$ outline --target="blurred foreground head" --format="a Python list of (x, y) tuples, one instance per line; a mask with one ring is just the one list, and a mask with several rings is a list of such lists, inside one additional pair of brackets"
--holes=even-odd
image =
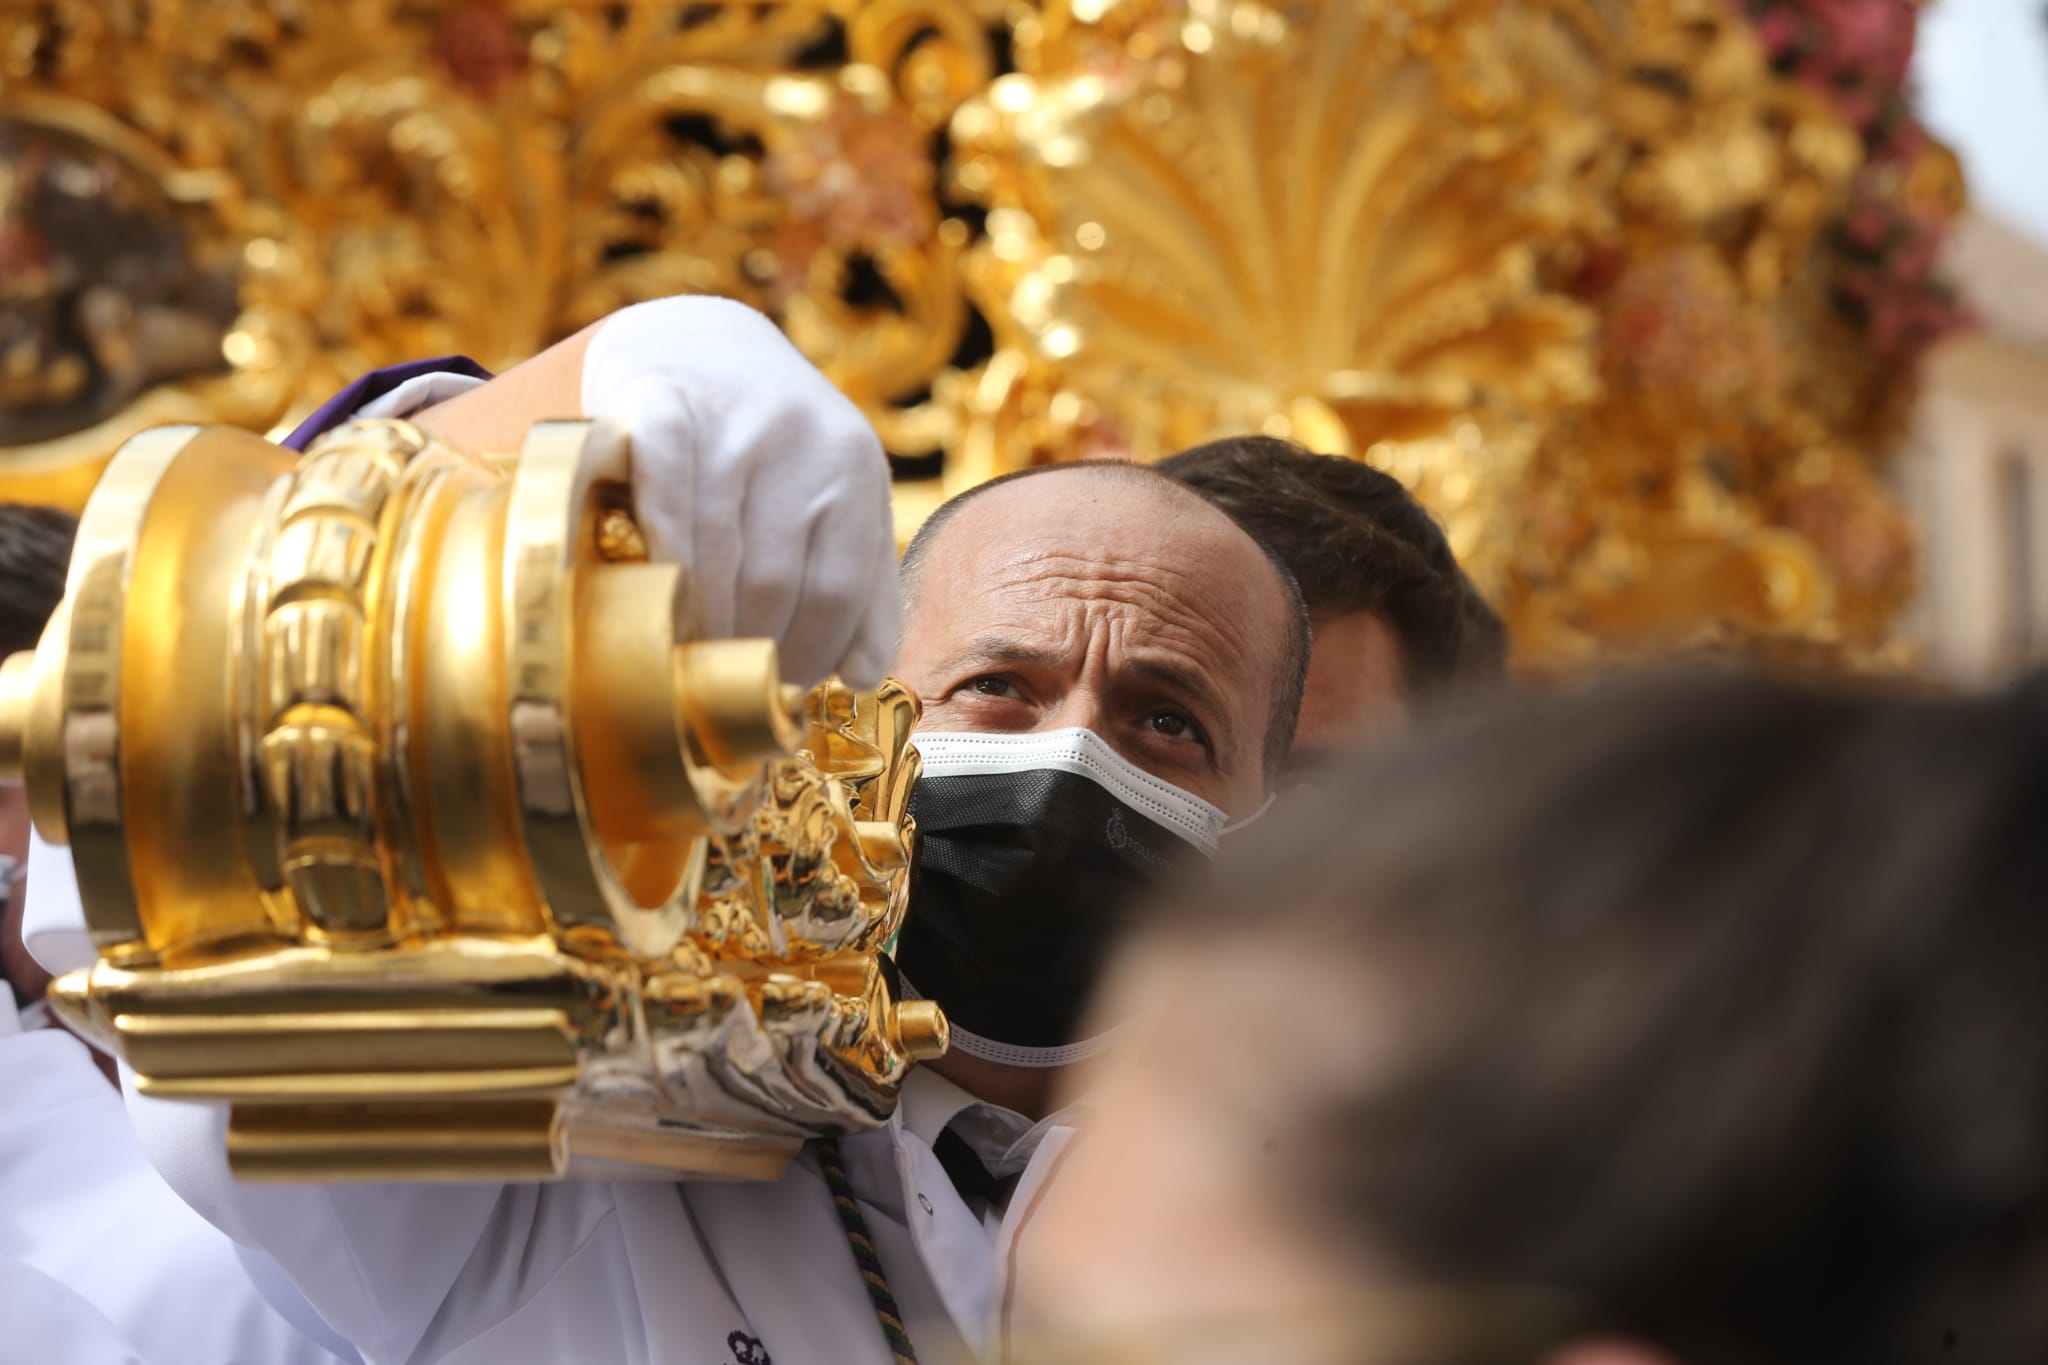
[(2048, 682), (1973, 701), (1919, 699), (1726, 677), (1630, 682), (1537, 701), (1395, 746), (1326, 788), (1320, 806), (1241, 851), (1197, 902), (1172, 905), (1110, 980), (1109, 1012), (1138, 1020), (1095, 1092), (1102, 1098), (1021, 1239), (1012, 1341), (1058, 1343), (1047, 1359), (1596, 1365), (1863, 1365), (2048, 1361)]

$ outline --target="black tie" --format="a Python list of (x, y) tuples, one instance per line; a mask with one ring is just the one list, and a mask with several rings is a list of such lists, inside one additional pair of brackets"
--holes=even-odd
[(942, 1131), (933, 1145), (933, 1150), (957, 1192), (971, 1204), (977, 1200), (987, 1208), (1000, 1208), (1016, 1184), (1016, 1177), (998, 1178), (989, 1171), (972, 1148), (949, 1127)]

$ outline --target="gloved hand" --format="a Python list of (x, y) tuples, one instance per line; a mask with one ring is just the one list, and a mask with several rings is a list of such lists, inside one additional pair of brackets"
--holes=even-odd
[(702, 630), (708, 637), (765, 636), (779, 641), (784, 681), (809, 686), (835, 671), (858, 689), (878, 685), (894, 657), (900, 614), (887, 459), (864, 416), (760, 313), (730, 300), (686, 295), (634, 305), (599, 323), (583, 360), (581, 401), (584, 415), (618, 422), (631, 436), (635, 511), (652, 558), (690, 566), (699, 594)]

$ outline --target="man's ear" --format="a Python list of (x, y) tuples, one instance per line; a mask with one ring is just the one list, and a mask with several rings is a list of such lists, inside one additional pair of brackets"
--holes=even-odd
[(1644, 1342), (1625, 1338), (1584, 1338), (1567, 1342), (1544, 1356), (1540, 1365), (1681, 1365), (1674, 1357)]

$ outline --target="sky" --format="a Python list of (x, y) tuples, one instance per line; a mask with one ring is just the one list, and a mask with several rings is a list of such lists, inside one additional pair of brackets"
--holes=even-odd
[(1984, 210), (2014, 226), (2048, 250), (2048, 0), (1933, 0), (1922, 14), (1913, 73), (1922, 119), (1963, 158), (1973, 201)]

